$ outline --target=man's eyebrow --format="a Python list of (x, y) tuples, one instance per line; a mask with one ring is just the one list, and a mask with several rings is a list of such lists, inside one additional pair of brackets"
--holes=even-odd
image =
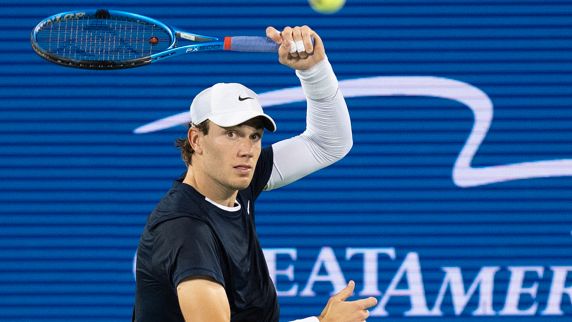
[(240, 125), (234, 125), (236, 126), (232, 126), (226, 127), (220, 126), (222, 129), (226, 131), (231, 130), (238, 130), (240, 129)]
[[(242, 126), (240, 125), (234, 125), (236, 126), (225, 127), (221, 127), (222, 129), (227, 130), (238, 130), (242, 128)], [(264, 132), (264, 128), (262, 127), (260, 128), (254, 128), (254, 131), (259, 132)]]

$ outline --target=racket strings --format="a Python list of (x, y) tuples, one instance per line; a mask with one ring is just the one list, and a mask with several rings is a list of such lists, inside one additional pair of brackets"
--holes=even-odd
[[(113, 16), (104, 19), (92, 17), (88, 15), (78, 18), (62, 20), (45, 25), (36, 35), (37, 44), (50, 54), (78, 61), (120, 61), (133, 60), (149, 56), (155, 53), (166, 50), (171, 45), (171, 38), (170, 33), (161, 27), (151, 23), (119, 16), (118, 18)], [(153, 43), (149, 40), (155, 37), (161, 41)]]

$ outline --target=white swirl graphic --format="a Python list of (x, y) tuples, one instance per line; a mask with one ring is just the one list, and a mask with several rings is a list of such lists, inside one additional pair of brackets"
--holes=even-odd
[[(478, 149), (486, 136), (493, 118), (493, 105), (487, 94), (472, 85), (451, 79), (435, 77), (373, 77), (339, 81), (339, 85), (346, 98), (373, 96), (426, 96), (453, 100), (462, 103), (470, 108), (474, 116), (474, 123), (470, 134), (453, 167), (452, 176), (454, 183), (460, 187), (472, 187), (515, 180), (547, 177), (572, 176), (572, 159), (546, 160), (475, 168), (471, 167), (471, 163)], [(301, 87), (294, 87), (267, 92), (259, 95), (259, 99), (264, 107), (268, 107), (296, 102), (306, 101)], [(190, 119), (189, 113), (185, 112), (155, 121), (142, 126), (133, 131), (138, 134), (153, 132), (179, 125), (188, 123)]]

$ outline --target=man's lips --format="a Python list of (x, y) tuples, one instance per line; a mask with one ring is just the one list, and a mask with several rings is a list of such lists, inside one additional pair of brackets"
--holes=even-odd
[(248, 174), (251, 171), (252, 167), (253, 166), (247, 165), (236, 165), (238, 166), (234, 166), (234, 170), (235, 169), (240, 173)]

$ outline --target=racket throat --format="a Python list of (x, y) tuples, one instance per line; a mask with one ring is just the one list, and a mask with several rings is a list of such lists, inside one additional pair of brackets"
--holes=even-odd
[(204, 36), (185, 32), (177, 31), (176, 33), (176, 37), (179, 38), (185, 39), (191, 41), (197, 42), (201, 42), (218, 41), (219, 39), (215, 37)]

